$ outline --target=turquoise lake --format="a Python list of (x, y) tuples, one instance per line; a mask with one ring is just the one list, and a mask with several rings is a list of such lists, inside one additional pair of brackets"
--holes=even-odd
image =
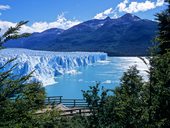
[(90, 88), (88, 87), (96, 84), (96, 82), (100, 82), (102, 87), (109, 89), (113, 89), (117, 86), (119, 86), (120, 80), (123, 74), (130, 66), (137, 65), (137, 67), (140, 71), (141, 75), (145, 76), (144, 78), (146, 79), (146, 73), (144, 70), (148, 69), (147, 68), (146, 66), (139, 58), (135, 57), (108, 57), (107, 61), (101, 61), (96, 63), (92, 65), (89, 65), (85, 67), (78, 68), (64, 75), (63, 75), (56, 77), (56, 83), (52, 85), (49, 85), (45, 87), (47, 94), (47, 96), (63, 96), (63, 98), (83, 98), (81, 90), (86, 90)]

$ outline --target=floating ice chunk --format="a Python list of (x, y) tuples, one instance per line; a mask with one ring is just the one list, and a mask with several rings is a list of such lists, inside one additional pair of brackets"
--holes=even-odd
[(106, 65), (110, 63), (112, 61), (104, 60), (100, 60), (102, 61), (97, 61), (101, 64)]
[(101, 83), (105, 84), (111, 84), (113, 82), (111, 80), (107, 80)]
[(83, 80), (84, 79), (79, 79), (78, 82), (82, 82)]
[(70, 70), (66, 72), (66, 74), (73, 75), (81, 74), (82, 73), (76, 70)]

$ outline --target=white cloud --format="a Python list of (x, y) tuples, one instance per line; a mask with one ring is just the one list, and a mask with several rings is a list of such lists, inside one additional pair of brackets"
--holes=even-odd
[(0, 26), (1, 32), (0, 30), (0, 35), (6, 31), (7, 29), (8, 28), (12, 26), (15, 26), (16, 24), (11, 22), (5, 21), (1, 21), (0, 19)]
[(0, 10), (5, 10), (10, 9), (10, 6), (8, 5), (0, 5)]
[(115, 13), (114, 12), (113, 8), (110, 8), (108, 9), (103, 12), (99, 13), (95, 16), (94, 15), (94, 19), (103, 19), (110, 15), (111, 14)]
[(164, 4), (164, 0), (157, 0), (156, 5), (157, 6), (162, 6)]
[[(10, 9), (10, 6), (8, 5), (0, 5), (0, 10), (5, 10)], [(2, 15), (1, 11), (0, 13), (0, 17)]]
[(145, 11), (156, 8), (157, 7), (164, 5), (164, 0), (158, 0), (155, 2), (150, 1), (152, 0), (146, 0), (142, 2), (133, 1), (131, 2), (128, 0), (123, 0), (122, 2), (117, 5), (115, 9), (111, 8), (107, 9), (104, 11), (100, 13), (98, 13), (95, 17), (94, 15), (94, 19), (103, 19), (107, 17), (108, 16), (112, 16), (112, 18), (117, 18), (119, 17), (118, 12), (134, 13), (136, 13), (142, 11), (144, 12)]
[[(21, 32), (21, 33), (28, 32), (30, 33), (35, 32), (41, 32), (47, 29), (54, 28), (68, 29), (69, 28), (80, 23), (80, 21), (76, 20), (69, 20), (64, 17), (64, 14), (62, 14), (58, 16), (56, 21), (52, 22), (36, 22), (31, 25), (32, 26), (25, 25), (22, 27)], [(0, 34), (4, 33), (9, 27), (17, 25), (16, 24), (16, 23), (5, 21), (1, 21), (0, 19), (0, 26), (1, 30)]]
[(114, 16), (111, 16), (112, 19), (116, 19), (116, 18), (120, 17), (116, 11), (115, 11), (113, 15)]
[(121, 11), (125, 9), (126, 7), (127, 2), (128, 4), (128, 0), (124, 0), (124, 1), (118, 4), (117, 6), (119, 9), (119, 11)]
[(164, 0), (158, 0), (155, 2), (154, 2), (147, 0), (143, 2), (136, 2), (132, 1), (134, 2), (129, 2), (129, 0), (124, 0), (124, 1), (118, 4), (117, 7), (119, 11), (120, 12), (135, 13), (141, 11), (145, 11), (156, 8), (156, 7), (161, 6), (164, 4)]

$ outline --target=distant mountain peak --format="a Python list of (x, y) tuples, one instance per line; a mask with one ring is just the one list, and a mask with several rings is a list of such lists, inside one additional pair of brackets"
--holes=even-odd
[(112, 19), (108, 16), (104, 19), (106, 20), (110, 20)]
[(117, 56), (124, 55), (128, 56), (133, 55), (137, 56), (142, 55), (147, 55), (147, 48), (153, 45), (150, 41), (155, 35), (155, 31), (157, 31), (157, 23), (149, 20), (141, 19), (134, 15), (128, 13), (116, 19), (112, 19), (108, 17), (104, 19), (94, 19), (83, 22), (70, 28), (66, 30), (61, 30), (54, 28), (47, 30), (43, 32), (37, 33), (28, 37), (15, 40), (11, 40), (5, 43), (3, 47), (17, 47), (21, 48), (45, 50), (68, 52), (69, 51), (88, 51), (92, 52), (97, 51), (106, 52), (110, 55), (115, 55)]
[(127, 13), (125, 14), (121, 17), (119, 18), (126, 20), (133, 20), (134, 21), (142, 19), (137, 16), (130, 13)]

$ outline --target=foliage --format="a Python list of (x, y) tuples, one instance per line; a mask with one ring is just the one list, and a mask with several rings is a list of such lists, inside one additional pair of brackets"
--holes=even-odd
[(157, 38), (156, 38), (159, 43), (158, 48), (159, 48), (159, 52), (155, 53), (150, 59), (149, 61), (150, 63), (150, 74), (149, 72), (150, 78), (150, 105), (150, 113), (149, 124), (154, 127), (156, 126), (159, 127), (163, 128), (170, 127), (170, 1), (168, 0), (167, 0), (168, 8), (164, 11), (156, 15), (159, 23), (159, 34)]
[(83, 95), (87, 102), (92, 113), (92, 115), (87, 118), (88, 124), (87, 122), (88, 126), (86, 127), (92, 128), (92, 127), (96, 128), (109, 127), (113, 122), (114, 115), (113, 112), (114, 104), (113, 97), (107, 94), (109, 90), (107, 90), (102, 87), (102, 90), (100, 90), (100, 83), (97, 83), (96, 86), (90, 86), (90, 89), (86, 91), (83, 91)]
[[(3, 43), (11, 39), (15, 39), (23, 37), (26, 37), (30, 35), (31, 34), (27, 33), (19, 34), (19, 30), (20, 30), (22, 26), (28, 23), (28, 21), (19, 21), (21, 22), (17, 23), (15, 27), (10, 27), (0, 38), (0, 48), (2, 48)], [(0, 30), (1, 32), (1, 28)]]
[[(0, 120), (0, 127), (14, 127), (29, 126), (31, 121), (33, 121), (32, 118), (32, 114), (37, 110), (43, 107), (45, 95), (45, 93), (44, 89), (40, 83), (33, 82), (27, 83), (26, 82), (31, 76), (31, 74), (24, 76), (20, 78), (12, 74), (13, 67), (14, 69), (16, 65), (14, 65), (10, 70), (2, 72), (0, 72), (0, 115), (1, 113)], [(15, 60), (11, 60), (1, 67), (0, 66), (1, 71), (8, 64), (12, 61), (14, 61)]]
[[(16, 76), (17, 75), (12, 74), (13, 69), (17, 66), (17, 64), (13, 65), (10, 69), (6, 71), (4, 70), (6, 66), (16, 59), (17, 58), (15, 58), (8, 61), (3, 65), (0, 66), (0, 116), (0, 127), (6, 127), (10, 128), (17, 127), (30, 127), (35, 123), (33, 117), (35, 116), (33, 116), (36, 111), (40, 109), (44, 106), (45, 92), (45, 91), (41, 84), (37, 82), (29, 82), (28, 84), (27, 80), (31, 77), (32, 73), (32, 72), (28, 75), (20, 77)], [(0, 47), (2, 47), (2, 44), (6, 41), (10, 39), (14, 39), (27, 36), (30, 35), (25, 33), (20, 35), (18, 31), (21, 27), (22, 26), (28, 22), (22, 21), (21, 21), (14, 27), (10, 27), (0, 38)]]
[(157, 21), (158, 20), (159, 33), (157, 34), (159, 34), (157, 38), (158, 43), (159, 41), (159, 46), (160, 54), (163, 54), (167, 52), (168, 50), (169, 52), (170, 46), (170, 2), (169, 0), (165, 0), (168, 4), (167, 6), (169, 7), (164, 11), (163, 11), (160, 13), (156, 14), (157, 19), (156, 17)]
[(152, 58), (151, 57), (150, 63), (151, 67), (150, 74), (150, 86), (151, 84), (150, 93), (150, 102), (151, 100), (150, 107), (150, 119), (149, 124), (153, 124), (153, 126), (165, 127), (170, 127), (170, 88), (170, 52), (167, 52), (162, 55), (158, 55)]
[[(148, 74), (148, 81), (144, 81), (142, 77), (139, 74), (139, 72), (135, 66), (130, 67), (123, 75), (121, 79), (120, 86), (114, 89), (113, 95), (109, 94), (108, 96), (108, 92), (113, 90), (107, 90), (103, 88), (100, 90), (99, 83), (96, 84), (96, 86), (91, 86), (89, 90), (83, 91), (83, 95), (87, 102), (92, 113), (88, 116), (83, 116), (65, 117), (59, 116), (58, 111), (52, 109), (41, 114), (36, 114), (37, 110), (44, 108), (43, 103), (45, 96), (45, 92), (40, 83), (25, 83), (30, 78), (31, 74), (27, 76), (25, 76), (18, 78), (12, 74), (12, 70), (17, 65), (15, 65), (8, 71), (4, 72), (0, 72), (0, 115), (1, 113), (0, 122), (0, 127), (15, 127), (60, 128), (65, 128), (63, 127), (72, 128), (140, 128), (166, 128), (170, 127), (170, 41), (169, 29), (170, 9), (170, 1), (167, 0), (168, 5), (168, 9), (158, 14), (157, 13), (157, 17), (159, 28), (159, 35), (155, 38), (159, 45), (152, 50), (151, 57), (148, 57), (149, 62), (148, 71), (146, 71)], [(1, 37), (1, 42), (8, 40), (7, 35), (11, 35), (10, 31), (13, 31), (15, 36), (17, 30), (17, 26), (16, 29), (12, 29), (4, 34), (6, 38), (2, 39)], [(7, 64), (16, 59), (11, 60), (1, 67), (0, 66), (0, 70), (4, 68)], [(146, 64), (145, 60), (141, 58), (144, 62)], [(8, 38), (13, 38), (12, 36)]]
[(115, 100), (115, 113), (116, 117), (115, 118), (117, 126), (128, 127), (126, 128), (132, 127), (130, 128), (138, 127), (142, 127), (143, 125), (141, 117), (143, 113), (144, 110), (142, 106), (144, 105), (143, 97), (142, 97), (144, 92), (143, 91), (144, 83), (142, 78), (139, 74), (139, 72), (136, 68), (136, 66), (132, 66), (127, 72), (125, 72), (121, 80), (121, 85), (114, 90), (116, 102)]
[[(84, 96), (89, 104), (92, 110), (92, 117), (96, 118), (89, 118), (89, 122), (93, 124), (92, 126), (97, 127), (106, 127), (109, 125), (105, 125), (103, 121), (102, 124), (100, 119), (106, 122), (111, 119), (113, 123), (112, 124), (109, 122), (113, 128), (136, 128), (140, 127), (153, 128), (166, 128), (170, 127), (170, 1), (168, 0), (168, 9), (156, 15), (157, 17), (159, 28), (159, 35), (155, 38), (159, 45), (152, 49), (151, 56), (147, 58), (149, 59), (149, 64), (146, 63), (145, 59), (142, 59), (144, 63), (148, 65), (148, 71), (146, 71), (148, 74), (148, 81), (143, 81), (143, 80), (135, 66), (131, 67), (128, 71), (124, 73), (123, 77), (122, 77), (120, 86), (114, 90), (114, 95), (109, 97), (113, 97), (108, 101), (108, 95), (99, 96), (100, 89), (99, 91), (98, 85), (95, 87), (91, 87), (89, 91), (84, 92)], [(105, 113), (103, 113), (102, 109), (108, 102), (112, 103), (109, 108), (105, 107)], [(111, 116), (104, 116), (109, 113), (107, 112), (112, 113)], [(104, 99), (102, 103), (100, 103), (102, 98)], [(110, 109), (112, 112), (109, 112)]]

